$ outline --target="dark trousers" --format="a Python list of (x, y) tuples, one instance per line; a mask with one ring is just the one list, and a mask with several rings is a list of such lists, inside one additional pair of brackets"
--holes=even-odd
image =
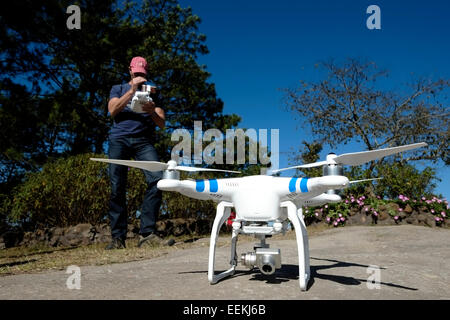
[[(120, 238), (125, 239), (127, 232), (127, 210), (126, 197), (127, 175), (129, 167), (121, 165), (109, 164), (109, 173), (111, 184), (110, 209), (109, 213), (111, 233), (113, 238)], [(156, 151), (148, 137), (119, 137), (115, 138), (110, 138), (109, 151), (109, 158), (127, 160), (133, 158), (138, 161), (160, 161)], [(162, 177), (162, 172), (151, 172), (143, 169), (147, 186), (141, 210), (140, 221), (140, 232), (141, 234), (155, 231), (156, 220), (157, 220), (162, 199), (162, 193), (157, 187), (157, 183)]]

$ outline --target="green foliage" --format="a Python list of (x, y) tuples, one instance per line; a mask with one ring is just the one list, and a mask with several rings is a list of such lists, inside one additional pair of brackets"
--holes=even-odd
[(380, 165), (376, 168), (379, 176), (383, 176), (383, 179), (379, 180), (375, 188), (375, 192), (383, 197), (394, 199), (400, 195), (405, 195), (411, 198), (420, 198), (424, 196), (428, 197), (433, 195), (433, 190), (436, 186), (435, 181), (441, 181), (436, 175), (436, 170), (432, 168), (427, 167), (421, 171), (409, 164), (395, 162), (393, 163)]
[(45, 164), (40, 172), (27, 174), (26, 181), (15, 189), (10, 207), (11, 211), (9, 218), (14, 222), (21, 222), (25, 227), (30, 226), (38, 228), (58, 226), (62, 227), (85, 222), (94, 224), (100, 222), (104, 218), (108, 205), (108, 200), (109, 181), (106, 167), (97, 162), (89, 161), (89, 157), (98, 156), (93, 154), (86, 154), (56, 161)]
[[(89, 157), (104, 157), (103, 155), (89, 154), (84, 154), (63, 159), (59, 159), (44, 165), (41, 171), (28, 174), (25, 182), (15, 189), (12, 200), (9, 204), (10, 213), (8, 218), (13, 222), (19, 222), (26, 228), (52, 227), (56, 226), (64, 227), (81, 223), (99, 224), (105, 221), (109, 207), (110, 185), (108, 174), (108, 165), (103, 163), (90, 161)], [(135, 213), (141, 205), (146, 186), (144, 175), (140, 170), (131, 169), (128, 174), (127, 207), (131, 220), (135, 217)]]
[[(27, 174), (25, 182), (20, 185), (14, 190), (11, 200), (4, 201), (3, 213), (9, 212), (9, 220), (14, 223), (18, 223), (26, 229), (32, 229), (46, 227), (64, 227), (81, 223), (90, 223), (95, 225), (106, 222), (109, 208), (110, 184), (108, 173), (108, 164), (88, 160), (92, 157), (105, 157), (104, 155), (92, 154), (84, 154), (54, 161), (44, 165), (41, 171)], [(160, 218), (199, 218), (214, 219), (216, 204), (212, 201), (203, 201), (188, 198), (176, 192), (164, 192)], [(129, 222), (136, 221), (136, 216), (141, 207), (147, 185), (142, 170), (129, 167), (128, 174), (126, 199)], [(197, 179), (205, 179), (219, 176), (212, 173), (202, 173)], [(183, 173), (182, 180), (189, 176)]]
[(161, 208), (161, 217), (174, 218), (189, 218), (208, 219), (213, 220), (216, 212), (216, 205), (213, 201), (209, 200), (198, 200), (189, 198), (176, 192), (163, 192), (163, 200)]
[[(322, 151), (323, 147), (321, 143), (316, 141), (309, 143), (306, 141), (301, 141), (304, 146), (302, 149), (304, 151), (299, 155), (294, 156), (291, 160), (295, 165), (305, 164), (314, 162), (319, 161), (320, 157), (319, 153)], [(323, 171), (321, 166), (315, 168), (301, 169), (301, 171), (305, 173), (308, 177), (315, 177), (322, 176)], [(297, 170), (300, 171), (300, 169)]]

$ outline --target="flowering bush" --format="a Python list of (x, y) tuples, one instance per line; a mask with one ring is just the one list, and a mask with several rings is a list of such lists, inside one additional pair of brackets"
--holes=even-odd
[[(450, 213), (448, 200), (444, 199), (440, 199), (436, 197), (422, 197), (418, 200), (410, 198), (404, 195), (399, 195), (397, 199), (383, 199), (379, 196), (375, 197), (355, 196), (349, 193), (341, 202), (333, 204), (327, 204), (321, 207), (305, 208), (304, 212), (305, 218), (311, 221), (320, 221), (324, 219), (328, 225), (336, 227), (344, 226), (348, 219), (349, 213), (353, 211), (364, 213), (371, 216), (375, 222), (382, 211), (388, 213), (396, 223), (399, 223), (406, 214), (406, 210), (410, 213), (414, 211), (430, 212), (435, 218), (436, 226), (441, 226)], [(392, 203), (396, 206), (388, 205)]]
[(399, 195), (395, 201), (399, 206), (399, 212), (403, 212), (408, 205), (414, 210), (424, 209), (429, 212), (435, 217), (436, 225), (440, 225), (447, 219), (449, 212), (449, 202), (445, 199), (440, 199), (435, 196), (428, 198), (424, 196), (418, 200), (414, 199), (410, 199), (404, 195)]

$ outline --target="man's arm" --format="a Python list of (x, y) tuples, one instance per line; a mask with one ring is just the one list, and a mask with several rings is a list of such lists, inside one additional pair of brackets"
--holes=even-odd
[(108, 103), (108, 110), (112, 117), (114, 117), (125, 108), (129, 101), (133, 96), (135, 92), (131, 89), (124, 94), (124, 95), (119, 98), (115, 97), (110, 99)]
[(111, 98), (108, 103), (108, 110), (112, 117), (114, 117), (125, 108), (129, 101), (137, 90), (140, 84), (145, 83), (146, 79), (142, 77), (136, 77), (131, 80), (131, 88), (122, 96), (120, 98), (116, 97)]
[(154, 102), (149, 102), (142, 107), (142, 110), (145, 111), (151, 115), (153, 121), (154, 121), (156, 125), (162, 129), (164, 129), (165, 125), (165, 113), (163, 109), (159, 107), (156, 107)]

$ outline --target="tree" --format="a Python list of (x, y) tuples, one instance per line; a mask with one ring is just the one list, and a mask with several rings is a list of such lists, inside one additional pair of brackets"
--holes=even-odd
[[(379, 69), (375, 63), (351, 58), (340, 64), (332, 60), (318, 64), (326, 73), (326, 79), (316, 82), (300, 81), (301, 85), (293, 89), (285, 89), (286, 108), (309, 124), (319, 143), (327, 144), (334, 148), (341, 143), (345, 144), (351, 141), (362, 142), (368, 150), (390, 147), (424, 141), (428, 143), (428, 147), (409, 153), (407, 159), (401, 154), (395, 156), (397, 161), (430, 160), (435, 163), (441, 160), (446, 164), (450, 164), (450, 155), (448, 143), (450, 136), (450, 110), (445, 104), (448, 98), (444, 94), (448, 92), (450, 83), (448, 79), (433, 80), (424, 78), (416, 78), (405, 88), (396, 91), (383, 89), (383, 84), (379, 84), (380, 80), (389, 76), (388, 71)], [(379, 174), (385, 159), (371, 162), (363, 172), (364, 177), (371, 177), (379, 164)]]
[[(424, 141), (430, 145), (426, 148), (420, 149), (404, 160), (429, 160), (436, 161), (441, 160), (449, 165), (450, 157), (448, 142), (450, 137), (450, 109), (445, 105), (447, 98), (443, 95), (448, 91), (450, 83), (448, 79), (442, 79), (434, 80), (422, 78), (413, 80), (404, 90), (382, 90), (379, 80), (389, 75), (388, 71), (379, 69), (374, 62), (368, 62), (357, 59), (348, 59), (343, 63), (339, 64), (334, 61), (323, 62), (319, 64), (327, 73), (326, 79), (315, 83), (309, 83), (302, 80), (299, 88), (285, 89), (286, 107), (296, 115), (301, 117), (306, 123), (311, 125), (312, 132), (317, 136), (319, 142), (328, 144), (332, 147), (352, 141), (362, 142), (370, 150)], [(373, 170), (376, 163), (372, 163), (369, 169)]]
[[(302, 141), (304, 151), (300, 153), (300, 156), (296, 153), (294, 157), (290, 159), (294, 164), (307, 163), (311, 163), (315, 162), (319, 160), (320, 155), (319, 155), (323, 148), (322, 144), (317, 142), (313, 142), (309, 143), (306, 141)], [(313, 168), (297, 169), (300, 171), (304, 172), (307, 176), (312, 177), (317, 177), (322, 176), (323, 172), (322, 167)]]
[[(403, 154), (395, 156), (396, 162), (384, 159), (373, 161), (363, 170), (354, 167), (346, 173), (353, 179), (362, 179), (380, 175), (386, 179), (377, 182), (376, 193), (391, 197), (402, 193), (417, 196), (421, 193), (429, 194), (434, 187), (435, 171), (427, 167), (421, 172), (405, 162), (413, 160), (430, 160), (435, 163), (441, 160), (448, 165), (450, 161), (450, 155), (448, 142), (450, 138), (450, 109), (444, 104), (449, 102), (445, 94), (449, 92), (449, 79), (434, 80), (423, 78), (416, 78), (405, 88), (398, 90), (380, 89), (384, 87), (379, 81), (389, 76), (388, 71), (379, 69), (374, 62), (369, 62), (358, 59), (349, 59), (339, 64), (332, 60), (318, 64), (326, 72), (326, 79), (316, 82), (307, 82), (302, 80), (299, 87), (285, 90), (286, 108), (302, 119), (305, 124), (309, 124), (318, 142), (305, 145), (311, 154), (316, 145), (327, 144), (334, 148), (340, 144), (345, 144), (351, 141), (361, 142), (370, 150), (425, 141), (429, 146), (409, 153), (405, 159)], [(363, 185), (352, 185), (351, 191), (373, 194), (373, 187), (366, 189)], [(414, 187), (404, 181), (410, 176), (421, 182)], [(316, 159), (307, 159), (312, 163)]]
[(166, 130), (156, 130), (156, 147), (164, 162), (170, 159), (170, 134), (176, 127), (193, 128), (193, 120), (202, 120), (205, 125), (223, 130), (236, 126), (241, 119), (236, 115), (222, 115), (223, 103), (216, 95), (214, 84), (208, 82), (209, 72), (195, 61), (199, 55), (208, 53), (204, 36), (198, 32), (199, 17), (193, 14), (191, 8), (181, 8), (175, 0), (153, 0), (143, 1), (138, 5), (132, 2), (87, 0), (78, 3), (81, 13), (81, 30), (70, 30), (66, 28), (67, 8), (73, 2), (56, 0), (44, 1), (27, 0), (20, 2), (11, 2), (7, 9), (3, 7), (0, 19), (0, 127), (4, 138), (1, 143), (0, 168), (0, 182), (3, 186), (18, 183), (25, 172), (39, 170), (49, 159), (89, 152), (103, 153), (112, 120), (107, 113), (107, 103), (111, 86), (129, 80), (128, 65), (132, 56), (139, 55), (146, 57), (149, 63), (151, 79), (161, 88), (168, 124)]
[[(210, 76), (205, 67), (196, 62), (197, 56), (209, 53), (205, 43), (206, 37), (198, 32), (200, 18), (192, 13), (191, 8), (183, 8), (174, 0), (145, 0), (138, 4), (128, 1), (107, 0), (103, 1), (86, 0), (75, 3), (65, 0), (25, 0), (0, 7), (0, 131), (2, 138), (0, 145), (0, 224), (4, 224), (12, 199), (12, 190), (24, 180), (25, 174), (42, 170), (42, 166), (57, 159), (90, 152), (100, 153), (104, 150), (112, 120), (106, 111), (111, 85), (128, 81), (128, 64), (132, 57), (138, 55), (144, 56), (149, 63), (151, 80), (160, 87), (168, 125), (165, 130), (156, 129), (155, 137), (156, 147), (162, 161), (170, 160), (170, 149), (174, 144), (170, 139), (172, 131), (177, 128), (192, 129), (194, 120), (202, 120), (205, 126), (216, 128), (223, 131), (237, 126), (240, 119), (237, 115), (223, 115), (223, 101), (217, 97), (214, 84), (207, 82)], [(79, 5), (81, 14), (81, 30), (66, 28), (66, 22), (70, 15), (65, 12), (72, 4)]]

